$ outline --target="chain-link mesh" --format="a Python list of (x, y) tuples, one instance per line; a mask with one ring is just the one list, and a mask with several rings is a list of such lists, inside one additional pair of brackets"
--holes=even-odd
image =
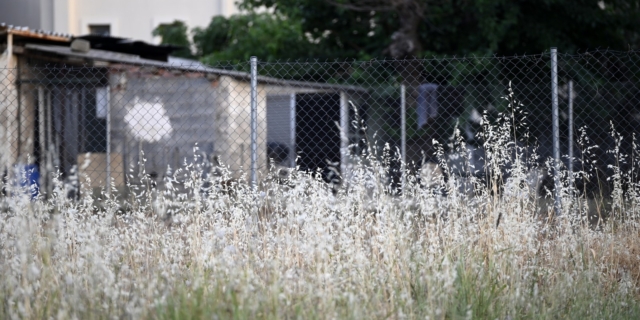
[[(407, 162), (390, 161), (389, 183), (398, 184), (403, 173), (410, 174), (437, 160), (434, 140), (449, 153), (450, 140), (456, 127), (467, 145), (471, 161), (483, 162), (483, 143), (480, 139), (483, 119), (497, 119), (501, 113), (510, 112), (509, 91), (521, 104), (522, 117), (513, 117), (523, 123), (522, 141), (535, 148), (541, 162), (553, 156), (550, 54), (509, 57), (462, 57), (401, 60), (337, 62), (258, 62), (256, 98), (253, 102), (249, 62), (208, 67), (202, 65), (142, 64), (130, 61), (76, 65), (22, 59), (17, 68), (0, 70), (0, 138), (4, 176), (8, 178), (26, 168), (29, 173), (29, 183), (37, 186), (42, 194), (50, 192), (55, 181), (65, 182), (71, 197), (77, 197), (83, 188), (99, 190), (110, 180), (113, 187), (123, 192), (135, 185), (166, 183), (168, 177), (179, 183), (182, 168), (198, 165), (206, 175), (219, 175), (227, 171), (230, 180), (248, 180), (253, 167), (258, 181), (271, 170), (297, 167), (301, 170), (319, 172), (327, 182), (342, 182), (355, 158), (387, 147)], [(594, 52), (558, 56), (558, 90), (560, 114), (560, 144), (564, 165), (569, 165), (569, 145), (573, 144), (573, 157), (582, 160), (588, 157), (601, 178), (614, 174), (609, 167), (620, 159), (608, 150), (616, 149), (625, 154), (633, 153), (632, 136), (640, 129), (639, 52)], [(569, 141), (569, 117), (573, 116), (573, 142)], [(255, 140), (252, 140), (252, 106), (255, 110)], [(571, 161), (578, 171), (585, 161)], [(611, 128), (618, 132), (622, 142), (618, 144)], [(588, 155), (584, 153), (588, 145), (597, 145)]]

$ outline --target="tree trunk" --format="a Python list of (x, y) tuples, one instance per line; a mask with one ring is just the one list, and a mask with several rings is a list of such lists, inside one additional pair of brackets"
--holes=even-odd
[[(418, 0), (396, 0), (395, 7), (399, 20), (399, 29), (393, 33), (388, 51), (391, 57), (396, 59), (395, 66), (402, 83), (406, 86), (406, 100), (408, 112), (415, 112), (417, 106), (418, 88), (424, 81), (424, 67), (423, 62), (416, 57), (422, 52), (422, 46), (418, 34), (418, 29), (423, 17), (423, 8), (418, 4)], [(417, 142), (421, 147), (417, 149), (413, 148), (408, 150), (407, 161), (410, 162), (407, 168), (412, 172), (416, 172), (420, 166), (423, 151), (426, 153), (432, 152), (430, 140), (428, 137), (412, 137), (411, 141)], [(412, 161), (417, 167), (410, 165)]]
[(414, 0), (396, 0), (395, 6), (399, 19), (399, 29), (393, 33), (391, 40), (392, 40), (388, 50), (391, 57), (398, 60), (397, 68), (403, 82), (409, 90), (409, 96), (415, 97), (415, 90), (423, 81), (423, 67), (420, 61), (416, 61), (416, 56), (423, 50), (418, 35), (418, 28), (422, 20), (423, 14), (421, 6)]

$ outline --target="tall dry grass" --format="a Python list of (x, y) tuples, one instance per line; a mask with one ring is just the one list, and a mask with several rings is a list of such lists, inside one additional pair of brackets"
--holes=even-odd
[[(33, 202), (11, 184), (5, 186), (10, 195), (3, 198), (0, 222), (0, 318), (79, 319), (106, 318), (215, 318), (412, 318), (445, 319), (470, 318), (512, 319), (527, 318), (640, 318), (640, 229), (638, 225), (638, 187), (625, 172), (613, 178), (619, 181), (606, 207), (608, 219), (594, 226), (587, 218), (591, 200), (572, 192), (568, 179), (564, 179), (562, 215), (556, 216), (540, 197), (523, 183), (534, 172), (535, 162), (511, 156), (522, 151), (513, 127), (513, 113), (485, 130), (489, 182), (467, 177), (465, 183), (476, 186), (470, 194), (459, 187), (463, 180), (453, 175), (425, 188), (417, 179), (409, 179), (402, 195), (395, 192), (387, 180), (388, 162), (378, 160), (374, 151), (350, 168), (347, 184), (335, 189), (310, 174), (295, 171), (284, 180), (269, 176), (257, 191), (244, 184), (224, 185), (226, 174), (203, 181), (199, 166), (189, 166), (181, 171), (191, 178), (181, 182), (168, 176), (162, 191), (143, 188), (125, 204), (115, 198), (94, 199), (87, 195), (77, 202), (66, 199), (59, 183), (59, 192)], [(449, 171), (446, 160), (440, 166)]]

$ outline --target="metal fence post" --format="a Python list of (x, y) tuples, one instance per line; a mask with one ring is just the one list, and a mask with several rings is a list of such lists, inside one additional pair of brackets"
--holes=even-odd
[(108, 99), (106, 107), (107, 107), (106, 128), (107, 133), (106, 142), (106, 193), (107, 198), (110, 198), (111, 192), (111, 142), (111, 102), (110, 104), (111, 99), (109, 99), (110, 95), (110, 86), (107, 86), (107, 96), (102, 99)]
[(289, 142), (291, 149), (289, 152), (289, 162), (291, 168), (296, 168), (296, 152), (295, 148), (296, 144), (296, 94), (291, 92), (290, 97), (290, 106), (289, 123), (290, 127), (289, 136)]
[(257, 184), (257, 114), (257, 64), (258, 60), (256, 56), (252, 56), (250, 59), (251, 69), (251, 113), (250, 117), (251, 137), (251, 149), (250, 154), (251, 160), (250, 177), (250, 181), (253, 188), (256, 188)]
[(556, 216), (561, 214), (561, 204), (560, 191), (561, 187), (560, 174), (560, 149), (559, 126), (559, 117), (558, 94), (558, 82), (557, 59), (557, 48), (553, 47), (551, 50), (551, 78), (552, 100), (552, 122), (554, 169), (554, 191), (555, 205), (554, 207)]
[(342, 182), (344, 186), (347, 183), (349, 178), (348, 168), (349, 156), (349, 100), (345, 91), (340, 91), (340, 134), (341, 138), (340, 153), (340, 173), (342, 177)]
[(404, 195), (406, 180), (406, 88), (403, 83), (400, 88), (401, 90), (401, 162), (401, 189)]
[(568, 154), (569, 158), (568, 167), (569, 187), (573, 189), (573, 184), (574, 180), (573, 175), (573, 141), (574, 137), (573, 136), (574, 125), (573, 112), (573, 99), (574, 101), (573, 92), (573, 82), (571, 79), (568, 83), (568, 127)]

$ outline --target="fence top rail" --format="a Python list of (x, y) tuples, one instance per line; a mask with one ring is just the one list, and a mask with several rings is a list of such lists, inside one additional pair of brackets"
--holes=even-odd
[(459, 56), (455, 55), (447, 56), (449, 55), (426, 57), (419, 57), (398, 59), (374, 58), (369, 60), (347, 59), (349, 58), (339, 59), (311, 59), (289, 60), (262, 61), (258, 62), (260, 66), (292, 65), (297, 64), (303, 65), (316, 64), (348, 63), (357, 64), (396, 63), (400, 63), (420, 61), (420, 62), (441, 61), (462, 61), (485, 60), (515, 60), (530, 59), (532, 60), (546, 58), (550, 57), (547, 51), (546, 53), (536, 54), (530, 54), (506, 56), (494, 55), (467, 55)]
[[(529, 54), (499, 55), (495, 54), (489, 55), (465, 55), (419, 56), (412, 58), (397, 59), (375, 58), (369, 60), (347, 59), (349, 58), (337, 59), (294, 59), (267, 61), (259, 61), (259, 66), (270, 66), (300, 64), (304, 65), (311, 64), (351, 63), (356, 64), (393, 63), (400, 63), (412, 61), (420, 61), (424, 62), (439, 61), (458, 61), (489, 60), (500, 60), (504, 61), (513, 60), (525, 60), (548, 59), (550, 56), (550, 51), (545, 51), (541, 53)], [(600, 55), (607, 55), (620, 57), (623, 56), (640, 56), (640, 50), (628, 50), (624, 51), (598, 48), (573, 52), (567, 52), (557, 51), (558, 56), (564, 58), (581, 58), (592, 57)], [(222, 62), (217, 65), (223, 65), (226, 63)]]

